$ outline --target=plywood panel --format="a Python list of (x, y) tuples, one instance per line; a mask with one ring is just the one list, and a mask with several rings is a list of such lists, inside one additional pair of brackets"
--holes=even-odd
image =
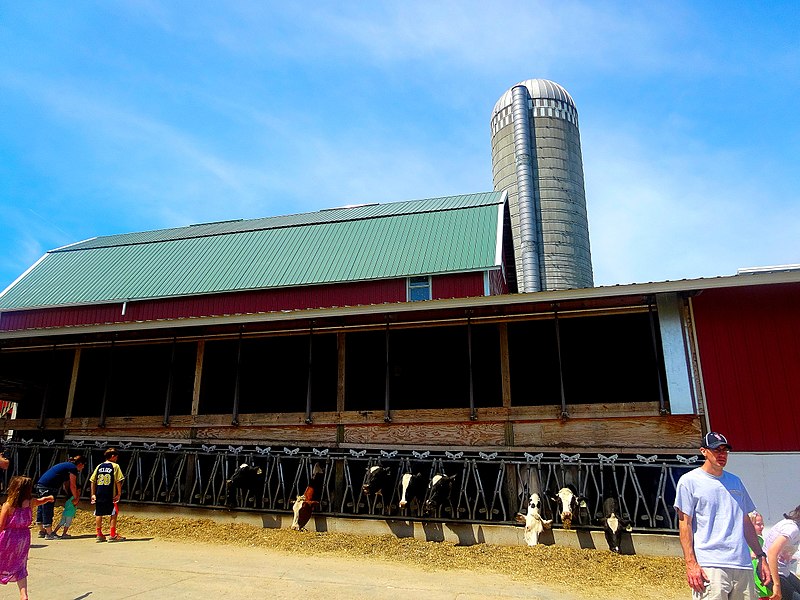
[(516, 447), (546, 448), (593, 449), (624, 452), (628, 451), (687, 450), (696, 450), (699, 446), (701, 438), (700, 420), (697, 416), (689, 415), (629, 418), (625, 417), (601, 419), (568, 419), (564, 421), (545, 421), (514, 423), (514, 440)]
[(348, 444), (371, 445), (384, 447), (409, 446), (420, 448), (440, 446), (451, 447), (462, 447), (469, 446), (484, 447), (503, 446), (505, 442), (505, 422), (477, 423), (465, 423), (420, 424), (408, 425), (396, 424), (360, 426), (346, 426), (344, 432), (344, 441)]

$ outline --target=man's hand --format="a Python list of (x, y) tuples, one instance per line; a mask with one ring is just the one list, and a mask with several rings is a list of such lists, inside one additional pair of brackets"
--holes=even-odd
[(765, 555), (758, 556), (757, 569), (760, 579), (765, 587), (769, 586), (772, 582), (772, 578), (767, 558)]
[(79, 503), (79, 498), (75, 497), (73, 497), (73, 505), (77, 507)]
[(698, 563), (693, 561), (693, 562), (687, 564), (687, 581), (690, 588), (699, 593), (704, 593), (708, 581), (710, 580)]

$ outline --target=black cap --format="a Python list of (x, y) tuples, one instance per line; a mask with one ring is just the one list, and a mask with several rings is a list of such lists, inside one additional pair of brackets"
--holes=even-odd
[(702, 447), (710, 449), (716, 449), (722, 446), (726, 446), (730, 449), (732, 449), (730, 444), (725, 436), (719, 433), (715, 432), (708, 432), (704, 437), (703, 442), (701, 445)]

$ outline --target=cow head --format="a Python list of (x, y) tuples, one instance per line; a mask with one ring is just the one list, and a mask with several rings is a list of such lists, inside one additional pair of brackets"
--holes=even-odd
[(607, 543), (611, 552), (616, 553), (620, 553), (620, 549), (623, 531), (631, 531), (632, 529), (629, 522), (621, 516), (618, 503), (616, 498), (611, 497), (604, 499), (603, 508), (603, 515), (602, 522)]
[(400, 509), (404, 508), (415, 499), (420, 503), (425, 491), (425, 485), (422, 473), (405, 473), (401, 479), (401, 497), (399, 503)]
[(451, 495), (453, 488), (453, 484), (456, 478), (455, 475), (449, 476), (443, 474), (439, 475), (434, 475), (429, 484), (427, 498), (424, 504), (424, 512), (434, 512), (443, 504), (450, 501)]
[(563, 527), (567, 530), (571, 530), (573, 520), (578, 513), (580, 507), (585, 505), (586, 501), (585, 498), (578, 496), (575, 487), (571, 485), (566, 485), (558, 490), (554, 495), (552, 492), (548, 494), (549, 498), (556, 506), (560, 516)]
[(365, 495), (376, 494), (383, 494), (384, 489), (388, 486), (391, 473), (390, 467), (376, 466), (368, 467), (362, 487), (362, 490)]
[(247, 463), (243, 463), (237, 467), (230, 479), (226, 480), (225, 485), (227, 499), (225, 504), (229, 507), (233, 507), (235, 503), (235, 495), (236, 491), (241, 490), (245, 492), (249, 492), (253, 499), (259, 494), (259, 489), (263, 472), (261, 468)]

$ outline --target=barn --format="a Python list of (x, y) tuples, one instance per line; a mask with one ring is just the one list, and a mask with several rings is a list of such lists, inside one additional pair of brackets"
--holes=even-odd
[[(14, 458), (14, 471), (37, 475), (67, 452), (79, 449), (99, 460), (98, 448), (114, 444), (128, 452), (126, 493), (131, 500), (212, 506), (234, 502), (244, 509), (285, 510), (311, 479), (312, 465), (324, 465), (323, 511), (333, 514), (387, 515), (397, 513), (400, 476), (412, 472), (457, 474), (460, 483), (438, 518), (509, 522), (530, 491), (574, 483), (589, 499), (587, 526), (599, 512), (603, 495), (613, 490), (638, 528), (676, 530), (671, 503), (676, 479), (695, 462), (703, 432), (717, 429), (729, 435), (749, 486), (789, 466), (799, 447), (800, 270), (777, 269), (714, 278), (518, 293), (505, 274), (515, 269), (506, 192), (490, 192), (414, 201), (350, 206), (304, 214), (215, 223), (95, 238), (49, 251), (0, 295), (0, 398), (12, 407), (3, 420), (5, 453)], [(261, 467), (259, 485), (232, 499), (226, 496), (225, 482), (242, 461)], [(375, 465), (389, 465), (393, 481), (379, 502), (362, 494), (363, 473)], [(777, 518), (800, 489), (787, 489), (758, 505), (773, 505)]]

